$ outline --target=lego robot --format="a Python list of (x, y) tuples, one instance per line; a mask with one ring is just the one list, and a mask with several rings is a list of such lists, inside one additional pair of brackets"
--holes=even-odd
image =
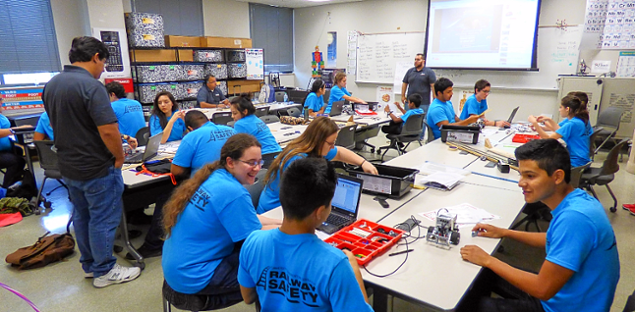
[[(430, 226), (427, 233), (426, 238), (427, 241), (449, 248), (451, 244), (457, 246), (460, 240), (460, 235), (457, 223), (456, 224), (457, 216), (450, 215), (447, 209), (440, 209), (437, 213), (436, 222), (436, 226)], [(445, 210), (445, 214), (441, 212)]]

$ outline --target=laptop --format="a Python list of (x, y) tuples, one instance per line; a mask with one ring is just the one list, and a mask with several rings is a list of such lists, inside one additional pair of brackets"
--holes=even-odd
[[(508, 120), (506, 121), (510, 124), (512, 123), (515, 116), (519, 108), (519, 106), (515, 107), (517, 108), (514, 108)], [(504, 128), (510, 128), (510, 126), (504, 126)]]
[(338, 181), (331, 205), (332, 205), (332, 210), (326, 221), (321, 224), (318, 228), (318, 230), (331, 234), (353, 223), (357, 220), (359, 209), (359, 204), (363, 187), (363, 180), (352, 176), (338, 174)]
[(342, 114), (343, 107), (345, 103), (345, 101), (336, 101), (334, 102), (333, 102), (329, 116), (331, 117), (338, 116)]
[(142, 163), (147, 161), (151, 159), (157, 155), (161, 140), (162, 134), (163, 133), (159, 133), (149, 138), (149, 139), (144, 152), (136, 152), (130, 155), (125, 158), (124, 163), (132, 164), (137, 163)]

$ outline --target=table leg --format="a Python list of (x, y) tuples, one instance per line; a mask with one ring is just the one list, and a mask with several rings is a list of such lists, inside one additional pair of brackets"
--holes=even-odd
[(387, 312), (388, 310), (388, 293), (383, 288), (379, 287), (373, 287), (373, 304), (372, 304), (374, 312)]
[(132, 245), (130, 242), (128, 231), (127, 220), (125, 210), (124, 208), (122, 211), (122, 216), (120, 225), (119, 229), (120, 233), (120, 242), (123, 243), (123, 247), (134, 257), (136, 261), (133, 265), (138, 267), (143, 270), (145, 268), (145, 264), (144, 259)]

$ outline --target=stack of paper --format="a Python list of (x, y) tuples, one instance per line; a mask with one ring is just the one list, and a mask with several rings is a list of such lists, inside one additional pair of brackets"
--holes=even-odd
[(452, 190), (465, 176), (457, 173), (441, 172), (436, 172), (424, 177), (420, 180), (424, 186), (438, 189), (446, 191)]
[[(478, 223), (498, 219), (500, 219), (500, 216), (494, 215), (486, 211), (486, 210), (475, 207), (467, 203), (464, 203), (459, 205), (437, 209), (429, 212), (422, 213), (418, 214), (431, 221), (435, 222), (437, 214), (439, 210), (445, 210), (441, 213), (453, 215), (457, 215), (457, 219), (456, 223), (460, 226), (472, 226)], [(447, 212), (444, 211), (447, 209)]]
[(471, 172), (463, 169), (439, 164), (432, 162), (427, 161), (415, 169), (419, 169), (419, 174), (428, 175), (439, 172), (442, 173), (452, 173), (459, 174), (465, 176), (469, 175)]

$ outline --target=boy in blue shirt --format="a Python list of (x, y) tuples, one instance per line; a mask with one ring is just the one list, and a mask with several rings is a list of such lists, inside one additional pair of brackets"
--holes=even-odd
[(54, 136), (50, 121), (47, 112), (43, 112), (40, 116), (35, 130), (33, 139), (37, 141), (44, 140), (48, 138), (48, 140), (54, 140)]
[[(516, 149), (515, 154), (519, 162), (521, 177), (519, 183), (527, 203), (541, 202), (550, 208), (553, 218), (547, 233), (534, 233), (504, 229), (485, 224), (477, 224), (473, 229), (479, 236), (497, 238), (507, 237), (529, 245), (546, 249), (546, 257), (538, 274), (529, 273), (512, 267), (486, 253), (479, 246), (471, 245), (461, 248), (460, 252), (463, 259), (486, 268), (472, 288), (473, 292), (461, 304), (470, 311), (609, 311), (612, 303), (619, 278), (620, 265), (614, 232), (602, 206), (596, 199), (580, 189), (570, 186), (571, 166), (567, 150), (556, 139), (542, 139), (530, 142)], [(495, 291), (505, 299), (491, 298), (488, 292), (492, 290), (492, 284)], [(498, 292), (503, 289), (508, 295)]]
[(400, 134), (403, 126), (406, 122), (409, 117), (413, 115), (419, 115), (424, 114), (423, 109), (420, 108), (421, 103), (422, 99), (421, 95), (415, 93), (408, 96), (408, 106), (409, 110), (407, 111), (402, 108), (398, 102), (395, 102), (395, 106), (400, 110), (403, 115), (399, 117), (395, 115), (388, 105), (384, 109), (385, 111), (391, 119), (390, 124), (382, 127), (382, 131), (387, 134)]
[(238, 280), (243, 298), (247, 304), (259, 301), (263, 311), (371, 311), (361, 274), (355, 257), (348, 251), (342, 251), (320, 240), (315, 234), (315, 229), (327, 218), (331, 211), (331, 200), (334, 194), (337, 181), (337, 176), (332, 165), (326, 159), (316, 158), (303, 158), (292, 163), (284, 173), (281, 184), (280, 198), (284, 215), (282, 224), (278, 229), (251, 232), (242, 247), (239, 259)]
[(462, 120), (467, 118), (472, 115), (479, 115), (483, 114), (482, 116), (485, 126), (497, 126), (499, 127), (510, 126), (509, 122), (502, 120), (496, 121), (492, 120), (488, 120), (484, 117), (484, 112), (488, 110), (487, 99), (490, 93), (491, 89), (491, 85), (487, 80), (481, 79), (475, 83), (474, 94), (468, 97), (463, 107), (460, 117)]
[(477, 121), (480, 117), (477, 115), (473, 115), (462, 121), (455, 113), (451, 101), (453, 93), (453, 82), (446, 78), (439, 78), (434, 85), (434, 90), (436, 93), (436, 97), (430, 106), (426, 119), (427, 124), (432, 130), (434, 139), (438, 139), (441, 135), (440, 127), (444, 125), (455, 125), (466, 126)]
[(141, 128), (146, 127), (146, 124), (142, 106), (138, 101), (126, 98), (125, 89), (119, 82), (109, 82), (106, 86), (110, 99), (113, 110), (114, 111), (118, 121), (119, 130), (122, 135), (127, 135), (133, 137), (135, 137), (137, 133)]

